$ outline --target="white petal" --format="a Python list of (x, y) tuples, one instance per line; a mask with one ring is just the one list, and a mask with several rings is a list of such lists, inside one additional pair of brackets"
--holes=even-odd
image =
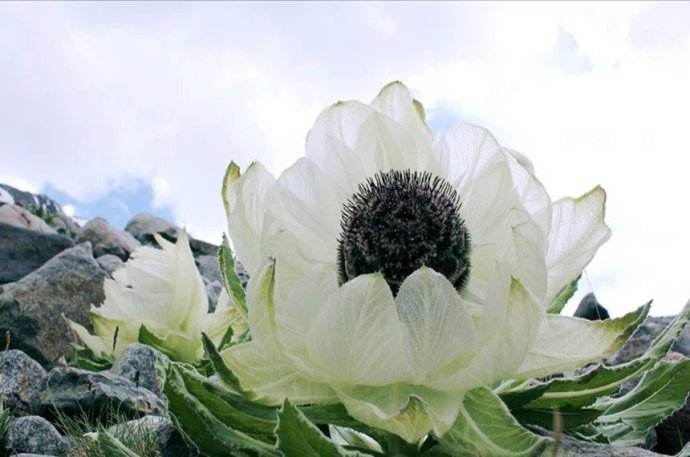
[(577, 199), (567, 198), (557, 201), (553, 206), (553, 212), (546, 259), (548, 272), (548, 283), (546, 304), (549, 304), (561, 289), (573, 281), (589, 263), (600, 246), (610, 237), (611, 231), (604, 221), (606, 194), (602, 187), (597, 187)]
[(403, 346), (402, 330), (391, 291), (380, 273), (359, 276), (343, 285), (338, 292), (323, 308), (314, 323), (308, 337), (308, 350), (310, 358), (318, 368), (323, 381), (342, 384), (381, 386), (404, 380), (408, 374)]
[(616, 319), (599, 321), (591, 321), (572, 317), (550, 314), (542, 321), (537, 338), (524, 361), (515, 375), (516, 378), (538, 377), (571, 370), (582, 366), (588, 363), (600, 360), (612, 354), (620, 348), (632, 333), (645, 318), (649, 309), (649, 304)]
[(67, 319), (68, 324), (72, 330), (77, 336), (79, 340), (89, 348), (95, 355), (109, 355), (112, 351), (112, 346), (109, 347), (101, 337), (93, 335), (83, 326), (71, 320)]
[(231, 347), (225, 350), (221, 354), (225, 363), (229, 366), (238, 378), (243, 389), (247, 390), (251, 399), (274, 405), (279, 405), (287, 398), (294, 404), (329, 403), (338, 401), (332, 390), (324, 384), (314, 383), (303, 378), (293, 367), (290, 363), (275, 353), (267, 351), (256, 342), (252, 341)]
[(347, 197), (338, 187), (334, 185), (322, 171), (308, 159), (302, 158), (281, 175), (275, 187), (275, 202), (272, 197), (271, 206), (273, 214), (282, 226), (295, 234), (295, 241), (300, 244), (300, 251), (309, 258), (324, 262), (335, 262), (338, 236), (340, 232), (340, 223), (342, 206)]
[(510, 169), (515, 188), (522, 205), (543, 230), (547, 234), (551, 224), (551, 200), (542, 183), (536, 178), (532, 164), (527, 158), (515, 151), (503, 149), (503, 151), (506, 156)]
[(459, 124), (444, 132), (435, 139), (433, 146), (433, 152), (442, 170), (448, 170), (445, 176), (462, 195), (468, 183), (473, 182), (478, 174), (495, 162), (505, 160), (498, 144), (490, 132), (480, 127), (469, 124)]
[[(372, 103), (375, 108), (392, 119), (403, 127), (415, 143), (418, 150), (429, 150), (432, 143), (432, 135), (422, 116), (423, 108), (420, 104), (416, 104), (407, 88), (401, 83), (397, 81), (386, 85)], [(425, 163), (420, 163), (419, 166), (423, 167)]]
[[(438, 373), (438, 379), (426, 384), (439, 390), (465, 392), (475, 387), (486, 385), (511, 376), (522, 363), (537, 337), (537, 333), (545, 313), (544, 309), (532, 293), (516, 280), (512, 279), (510, 283), (510, 292), (504, 314), (498, 318), (498, 325), (479, 324), (480, 332), (491, 330), (492, 335), (481, 335), (483, 344), (470, 364), (454, 372), (447, 368), (444, 373)], [(493, 312), (485, 316), (489, 319), (496, 319)], [(496, 286), (502, 289), (506, 286), (497, 283)], [(501, 299), (497, 294), (496, 299)]]
[(477, 338), (474, 323), (465, 309), (463, 301), (453, 286), (446, 277), (426, 267), (422, 267), (404, 280), (395, 299), (400, 319), (405, 327), (404, 340), (405, 348), (414, 376), (414, 384), (424, 384), (427, 375), (463, 357), (468, 361), (476, 350)]
[(266, 198), (275, 181), (260, 163), (255, 162), (250, 165), (244, 174), (240, 175), (238, 166), (231, 162), (225, 177), (223, 187), (223, 196), (228, 222), (228, 232), (231, 238), (237, 256), (247, 270), (251, 275), (263, 260), (262, 250), (263, 242), (270, 234), (271, 227), (266, 217), (268, 211)]

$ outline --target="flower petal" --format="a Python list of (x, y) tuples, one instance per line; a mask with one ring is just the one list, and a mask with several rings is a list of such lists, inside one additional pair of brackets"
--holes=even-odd
[[(490, 313), (487, 318), (498, 320), (498, 325), (487, 325), (486, 319), (484, 324), (480, 321), (479, 327), (481, 332), (491, 331), (491, 335), (480, 334), (482, 345), (471, 363), (465, 368), (455, 371), (450, 367), (437, 374), (437, 379), (427, 382), (427, 386), (446, 391), (464, 392), (476, 387), (490, 384), (496, 381), (510, 377), (522, 363), (533, 344), (545, 312), (537, 298), (514, 277), (510, 282), (510, 289), (504, 315), (497, 319), (494, 313)], [(504, 287), (497, 282), (496, 287), (504, 290)], [(494, 299), (501, 300), (500, 293)]]
[(112, 347), (108, 347), (103, 339), (99, 336), (93, 335), (83, 326), (71, 320), (67, 319), (67, 323), (78, 338), (85, 345), (96, 355), (107, 355), (112, 353)]
[(399, 320), (392, 294), (382, 275), (375, 273), (360, 276), (343, 285), (338, 292), (323, 308), (314, 322), (308, 336), (308, 353), (323, 381), (341, 384), (378, 386), (399, 382), (409, 376), (403, 345), (402, 326)]
[(554, 204), (546, 261), (548, 272), (548, 283), (546, 301), (547, 306), (559, 292), (564, 287), (577, 278), (589, 263), (600, 246), (610, 237), (611, 231), (604, 221), (606, 194), (603, 188), (596, 186), (593, 190), (576, 199), (568, 198), (561, 199)]
[(271, 196), (271, 207), (273, 215), (283, 227), (295, 234), (294, 241), (298, 243), (302, 254), (315, 261), (332, 262), (337, 250), (337, 241), (340, 230), (341, 208), (347, 197), (315, 164), (308, 159), (302, 158), (280, 175), (275, 187), (275, 194)]
[(430, 432), (433, 426), (432, 422), (423, 405), (418, 399), (409, 397), (409, 387), (400, 385), (391, 385), (383, 387), (362, 387), (341, 389), (337, 390), (338, 399), (346, 408), (352, 417), (366, 424), (394, 433), (410, 443), (417, 443)]
[(232, 162), (229, 166), (224, 179), (222, 195), (228, 221), (228, 232), (232, 240), (237, 256), (247, 270), (251, 275), (260, 264), (263, 259), (262, 250), (263, 242), (271, 231), (270, 223), (266, 220), (267, 206), (267, 195), (275, 181), (260, 163), (255, 162), (248, 167), (244, 174), (240, 175), (239, 167)]
[(507, 159), (517, 194), (523, 206), (544, 231), (547, 234), (551, 224), (551, 200), (542, 183), (536, 178), (532, 164), (526, 157), (517, 152), (503, 148), (503, 152)]
[(329, 403), (336, 402), (337, 398), (327, 385), (311, 382), (303, 378), (287, 360), (261, 346), (257, 342), (252, 341), (227, 348), (221, 354), (224, 361), (238, 378), (242, 387), (246, 390), (250, 399), (273, 405), (280, 405), (287, 397), (293, 404)]
[(400, 319), (405, 328), (404, 337), (404, 345), (414, 377), (414, 384), (423, 384), (428, 374), (462, 358), (468, 362), (476, 349), (477, 337), (474, 323), (465, 309), (463, 302), (456, 290), (446, 277), (427, 267), (422, 267), (407, 277), (401, 286), (395, 299)]
[(568, 371), (602, 359), (612, 354), (620, 348), (639, 325), (645, 319), (649, 309), (649, 303), (634, 311), (616, 319), (597, 321), (591, 321), (572, 317), (550, 314), (543, 320), (533, 346), (514, 377), (518, 378), (537, 377)]

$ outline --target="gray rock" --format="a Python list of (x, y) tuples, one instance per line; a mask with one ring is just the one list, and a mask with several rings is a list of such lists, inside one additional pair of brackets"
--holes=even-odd
[(42, 407), (49, 411), (57, 410), (65, 414), (81, 414), (85, 412), (90, 414), (105, 415), (114, 411), (133, 418), (148, 414), (165, 415), (167, 408), (166, 402), (149, 390), (138, 386), (130, 380), (124, 377), (108, 371), (96, 372), (69, 367), (57, 367), (50, 371), (44, 381), (40, 399)]
[(11, 419), (9, 423), (6, 438), (6, 445), (8, 449), (19, 453), (48, 454), (56, 456), (60, 456), (64, 455), (68, 449), (68, 443), (66, 439), (62, 437), (52, 424), (42, 417), (38, 416), (26, 416), (21, 418)]
[(57, 457), (45, 454), (36, 454), (30, 453), (32, 454), (26, 453), (21, 453), (19, 454), (15, 454), (11, 457)]
[(201, 276), (210, 282), (217, 281), (222, 284), (223, 280), (219, 265), (218, 257), (215, 255), (202, 255), (197, 257), (196, 257), (195, 261)]
[(169, 363), (169, 359), (164, 355), (152, 347), (138, 343), (134, 343), (126, 348), (111, 368), (111, 372), (132, 381), (136, 385), (149, 390), (163, 399), (163, 391), (166, 379), (166, 374)]
[(81, 231), (81, 227), (70, 217), (65, 214), (57, 214), (49, 221), (49, 225), (57, 231), (57, 233), (62, 234), (74, 239), (78, 236)]
[(608, 312), (605, 307), (600, 304), (594, 294), (590, 292), (582, 298), (573, 316), (589, 320), (604, 320), (610, 317)]
[(113, 272), (122, 267), (124, 264), (123, 260), (119, 257), (115, 255), (111, 254), (106, 254), (97, 258), (96, 260), (102, 269), (112, 276)]
[(10, 201), (8, 202), (29, 210), (40, 212), (47, 216), (57, 215), (62, 213), (62, 208), (56, 201), (44, 195), (38, 194), (36, 195), (29, 192), (23, 191), (20, 190), (8, 185), (0, 183), (0, 200), (5, 201), (9, 197)]
[(135, 433), (145, 430), (155, 434), (158, 444), (161, 457), (194, 457), (198, 455), (197, 451), (187, 445), (181, 435), (177, 430), (169, 419), (159, 416), (145, 416), (143, 418), (116, 425), (108, 430), (116, 436), (120, 434)]
[(0, 335), (9, 332), (11, 339), (11, 347), (23, 350), (42, 365), (50, 365), (69, 351), (72, 333), (61, 315), (90, 328), (88, 312), (92, 304), (100, 304), (104, 301), (103, 282), (106, 274), (92, 257), (90, 244), (84, 243), (66, 250), (49, 261), (44, 265), (15, 283), (6, 286), (0, 297)]
[[(633, 334), (631, 337), (619, 351), (608, 359), (608, 363), (613, 365), (623, 363), (631, 360), (643, 354), (657, 335), (673, 320), (673, 316), (657, 317), (650, 316), (645, 321)], [(683, 336), (678, 340), (674, 346), (674, 350), (688, 355), (690, 352), (686, 352), (690, 345), (690, 341), (687, 329)]]
[[(141, 244), (157, 246), (154, 238), (154, 234), (159, 234), (164, 238), (172, 242), (176, 241), (181, 229), (162, 218), (146, 213), (141, 213), (134, 216), (127, 224), (125, 230), (134, 236)], [(216, 257), (218, 250), (218, 246), (199, 240), (190, 237), (190, 248), (195, 256), (211, 255)]]
[(56, 230), (48, 225), (44, 220), (36, 216), (29, 211), (19, 206), (11, 204), (5, 204), (0, 207), (0, 223), (2, 223), (35, 231), (46, 234), (57, 234)]
[(94, 256), (99, 257), (103, 255), (112, 254), (126, 261), (129, 256), (141, 244), (129, 233), (115, 228), (105, 219), (98, 217), (91, 220), (82, 228), (77, 240), (79, 242), (88, 241), (92, 243)]
[(0, 284), (16, 281), (38, 268), (50, 259), (64, 250), (73, 246), (73, 241), (65, 236), (54, 234), (46, 234), (6, 224), (0, 223), (0, 280)]
[(146, 213), (141, 213), (134, 216), (126, 225), (125, 230), (143, 244), (151, 245), (155, 243), (153, 235), (157, 233), (170, 241), (176, 241), (180, 229), (162, 218)]
[(246, 289), (248, 284), (249, 278), (249, 274), (242, 264), (239, 260), (235, 259), (235, 267), (236, 273), (243, 287)]
[(204, 283), (208, 300), (208, 312), (214, 312), (217, 306), (218, 300), (223, 287), (223, 286), (220, 282), (216, 281), (208, 282), (204, 277)]
[(0, 394), (5, 405), (16, 415), (29, 414), (36, 411), (39, 398), (41, 385), (46, 372), (40, 364), (21, 351), (17, 350), (0, 351)]

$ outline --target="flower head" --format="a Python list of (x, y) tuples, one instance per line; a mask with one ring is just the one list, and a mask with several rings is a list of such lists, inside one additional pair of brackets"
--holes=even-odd
[(159, 340), (159, 346), (175, 359), (188, 362), (197, 362), (203, 354), (201, 333), (205, 331), (212, 339), (219, 340), (231, 322), (233, 315), (231, 304), (225, 295), (213, 314), (208, 314), (208, 301), (203, 282), (194, 262), (186, 233), (182, 231), (175, 245), (156, 234), (156, 240), (162, 249), (143, 247), (137, 249), (123, 267), (113, 272), (113, 279), (106, 279), (104, 283), (105, 301), (100, 307), (92, 306), (90, 313), (95, 335), (90, 334), (86, 328), (74, 322), (68, 322), (81, 341), (96, 354), (106, 355), (111, 354), (118, 355), (130, 344), (139, 340), (142, 325)]
[(306, 154), (276, 180), (257, 162), (241, 174), (234, 163), (229, 167), (223, 190), (230, 234), (239, 258), (250, 272), (248, 304), (251, 341), (224, 350), (223, 356), (252, 398), (275, 405), (287, 398), (295, 404), (342, 402), (354, 418), (392, 432), (413, 443), (430, 432), (442, 435), (460, 414), (464, 391), (503, 380), (561, 372), (601, 358), (618, 348), (645, 310), (614, 320), (595, 323), (546, 313), (559, 292), (576, 280), (610, 232), (604, 221), (605, 192), (599, 187), (577, 199), (564, 199), (553, 203), (525, 157), (500, 146), (487, 130), (465, 123), (434, 135), (425, 124), (423, 108), (400, 82), (387, 85), (371, 104), (341, 101), (323, 111), (307, 137)]

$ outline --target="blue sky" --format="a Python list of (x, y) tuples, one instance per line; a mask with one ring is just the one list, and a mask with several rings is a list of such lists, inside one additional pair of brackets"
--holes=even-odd
[(528, 155), (553, 198), (578, 195), (601, 183), (608, 191), (607, 219), (614, 233), (587, 271), (582, 293), (591, 288), (617, 315), (655, 297), (655, 314), (677, 312), (690, 295), (686, 261), (690, 256), (687, 172), (690, 165), (687, 135), (690, 101), (690, 4), (686, 3), (312, 3), (85, 3), (16, 3), (0, 3), (0, 182), (52, 194), (84, 218), (102, 214), (121, 226), (132, 212), (152, 211), (186, 226), (194, 235), (214, 242), (225, 226), (218, 188), (226, 165), (232, 159), (243, 167), (258, 159), (277, 175), (301, 155), (305, 135), (321, 109), (340, 99), (370, 100), (389, 80), (403, 80), (426, 106), (431, 125), (440, 131), (459, 119), (488, 127), (502, 144)]

